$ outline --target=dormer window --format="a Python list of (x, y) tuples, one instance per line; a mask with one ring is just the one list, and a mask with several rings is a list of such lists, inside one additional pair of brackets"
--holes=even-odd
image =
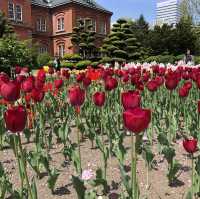
[(57, 19), (57, 30), (60, 31), (64, 31), (64, 17), (61, 17)]

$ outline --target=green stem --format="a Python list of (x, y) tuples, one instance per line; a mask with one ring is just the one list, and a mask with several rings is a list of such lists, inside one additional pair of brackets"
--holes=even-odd
[(24, 160), (24, 155), (23, 151), (22, 146), (20, 135), (18, 135), (19, 141), (19, 148), (20, 156), (22, 161), (24, 173), (25, 180), (28, 188), (28, 191), (30, 195), (29, 194), (30, 198), (30, 199), (34, 199), (32, 193), (31, 188), (28, 177), (26, 167), (25, 158)]
[(194, 199), (194, 156), (192, 153), (192, 199)]
[(131, 180), (132, 196), (135, 199), (136, 199), (137, 195), (137, 191), (136, 188), (137, 190), (136, 175), (136, 171), (137, 159), (137, 155), (135, 145), (136, 140), (135, 137), (131, 131), (131, 166), (132, 164), (131, 169)]
[(79, 171), (79, 175), (81, 175), (82, 171), (81, 155), (80, 140), (79, 124), (79, 115), (77, 115), (77, 136), (78, 150), (79, 162), (80, 160), (79, 169), (78, 167)]

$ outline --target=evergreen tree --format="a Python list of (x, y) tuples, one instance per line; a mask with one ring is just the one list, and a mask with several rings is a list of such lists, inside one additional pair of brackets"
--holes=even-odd
[(0, 11), (0, 38), (1, 38), (5, 35), (7, 35), (11, 33), (13, 33), (13, 29), (12, 28), (9, 24), (6, 17), (5, 17), (4, 13)]
[(121, 18), (114, 24), (111, 32), (108, 37), (104, 40), (104, 43), (101, 50), (104, 56), (103, 60), (109, 60), (113, 62), (118, 62), (120, 63), (128, 61), (132, 61), (140, 58), (140, 44), (135, 37), (134, 32), (132, 27), (133, 23), (131, 20), (123, 19)]
[[(73, 31), (71, 41), (78, 54), (80, 54), (83, 58), (84, 59), (89, 59), (93, 58), (97, 50), (97, 49), (95, 46), (95, 33), (93, 25), (90, 23), (88, 24), (83, 21), (84, 20), (79, 20), (78, 22), (78, 26), (73, 28)], [(90, 19), (86, 19), (85, 21), (90, 21)]]

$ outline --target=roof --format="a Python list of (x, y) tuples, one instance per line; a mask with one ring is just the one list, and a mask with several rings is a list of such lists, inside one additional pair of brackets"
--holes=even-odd
[(90, 8), (99, 10), (105, 12), (112, 14), (113, 13), (109, 11), (100, 5), (94, 0), (32, 0), (32, 5), (36, 5), (49, 8), (53, 8), (56, 7), (70, 3), (73, 3), (88, 7)]

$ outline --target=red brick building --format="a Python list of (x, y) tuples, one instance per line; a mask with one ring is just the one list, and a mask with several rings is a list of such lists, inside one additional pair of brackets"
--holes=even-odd
[(73, 27), (77, 26), (77, 21), (80, 19), (84, 20), (87, 24), (92, 23), (96, 32), (96, 45), (99, 46), (101, 45), (102, 41), (105, 37), (110, 31), (110, 24), (112, 13), (101, 6), (93, 0), (0, 0), (0, 8), (6, 15), (11, 22), (13, 26), (15, 31), (20, 39), (27, 39), (32, 38), (33, 42), (37, 42), (39, 47), (39, 52), (48, 52), (52, 55), (59, 55), (61, 56), (66, 53), (73, 53), (74, 49), (73, 48), (69, 49), (72, 44), (70, 39)]

